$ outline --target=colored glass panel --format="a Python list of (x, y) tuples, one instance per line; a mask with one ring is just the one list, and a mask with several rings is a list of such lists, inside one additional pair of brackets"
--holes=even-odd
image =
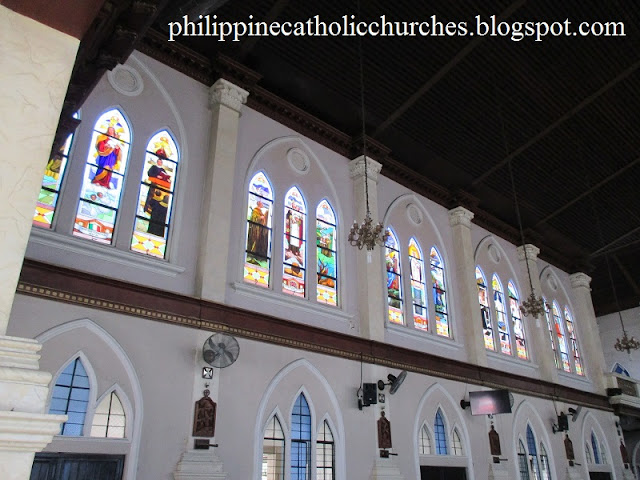
[(316, 229), (317, 263), (317, 301), (323, 303), (336, 306), (338, 302), (337, 257), (337, 244), (336, 221), (334, 212), (328, 201), (324, 199), (319, 204), (316, 210)]
[(514, 334), (516, 345), (516, 351), (518, 358), (527, 359), (527, 353), (524, 326), (521, 318), (517, 291), (511, 280), (508, 284), (508, 290), (510, 309), (513, 324)]
[(555, 301), (552, 305), (552, 311), (560, 353), (560, 358), (562, 362), (563, 370), (567, 372), (571, 372), (571, 370), (568, 353), (568, 348), (565, 335), (559, 308)]
[(447, 455), (448, 451), (445, 428), (441, 410), (438, 408), (434, 421), (434, 433), (436, 449), (436, 455)]
[(400, 253), (398, 247), (398, 241), (393, 231), (388, 230), (389, 235), (385, 244), (385, 254), (387, 277), (388, 309), (388, 317), (390, 322), (400, 324), (404, 324), (402, 308), (402, 294), (401, 281), (400, 258)]
[(575, 371), (578, 375), (584, 375), (577, 339), (574, 328), (574, 324), (570, 313), (567, 307), (565, 307), (564, 312), (565, 320), (570, 341), (571, 346), (571, 350), (573, 354), (574, 359)]
[(592, 432), (591, 435), (591, 443), (595, 464), (599, 464), (601, 463), (599, 451), (598, 442), (594, 432)]
[(494, 307), (500, 342), (500, 351), (505, 354), (510, 355), (512, 354), (511, 350), (510, 335), (507, 321), (503, 289), (499, 278), (494, 274), (492, 278), (492, 283)]
[(98, 120), (95, 125), (86, 164), (80, 196), (80, 200), (73, 229), (73, 235), (106, 244), (111, 244), (122, 191), (130, 144), (130, 129), (122, 113), (116, 108), (103, 114)]
[(475, 273), (478, 292), (478, 296), (480, 307), (481, 318), (483, 329), (484, 344), (486, 349), (495, 350), (495, 347), (493, 335), (493, 329), (488, 299), (488, 295), (485, 278), (479, 267), (476, 267)]
[(243, 281), (259, 286), (268, 288), (270, 280), (271, 245), (272, 239), (272, 220), (273, 190), (264, 172), (257, 172), (249, 183), (247, 222), (247, 237)]
[(440, 255), (435, 247), (432, 247), (430, 251), (430, 265), (435, 314), (436, 333), (439, 335), (449, 337), (450, 333), (448, 318), (448, 312), (444, 273), (443, 263)]
[(306, 207), (301, 193), (296, 187), (292, 187), (285, 196), (285, 202), (284, 212), (285, 224), (283, 240), (283, 273), (282, 284), (283, 292), (300, 297), (305, 297), (306, 255), (306, 241), (305, 237), (306, 217)]
[(136, 252), (160, 258), (165, 258), (175, 184), (177, 176), (179, 156), (177, 146), (169, 133), (165, 130), (155, 134), (148, 143), (145, 158), (138, 201), (134, 231), (131, 244), (131, 249)]
[(285, 440), (282, 428), (280, 423), (275, 415), (269, 421), (265, 430), (263, 441), (263, 452), (262, 459), (261, 480), (284, 480), (284, 464)]
[(424, 268), (424, 264), (420, 248), (415, 239), (411, 238), (409, 244), (408, 252), (409, 256), (411, 285), (413, 308), (413, 313), (414, 327), (420, 329), (426, 330), (428, 327), (428, 321), (426, 299), (426, 289)]
[(554, 338), (554, 332), (550, 316), (550, 308), (548, 302), (543, 298), (544, 305), (545, 311), (545, 317), (549, 334), (551, 346), (552, 351), (556, 368), (560, 368), (558, 354), (555, 343)]
[(316, 476), (317, 480), (334, 480), (335, 449), (335, 445), (332, 433), (326, 420), (325, 420), (319, 433), (316, 445)]

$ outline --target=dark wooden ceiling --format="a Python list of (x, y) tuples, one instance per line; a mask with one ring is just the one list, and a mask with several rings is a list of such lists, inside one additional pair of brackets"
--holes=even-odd
[[(546, 37), (539, 43), (530, 38), (518, 42), (498, 37), (364, 37), (362, 41), (367, 133), (376, 143), (385, 174), (413, 187), (447, 207), (463, 204), (475, 212), (479, 224), (519, 244), (518, 225), (509, 171), (512, 166), (526, 240), (541, 247), (541, 256), (569, 272), (580, 270), (592, 275), (594, 307), (599, 315), (640, 304), (640, 2), (626, 0), (463, 1), (436, 0), (431, 2), (363, 0), (358, 19), (377, 20), (384, 14), (389, 21), (424, 21), (435, 15), (444, 23), (466, 21), (473, 30), (476, 15), (496, 15), (508, 21), (571, 21), (574, 29), (581, 22), (624, 22), (625, 37)], [(185, 37), (167, 43), (167, 22), (180, 20), (183, 15), (216, 14), (219, 21), (279, 21), (304, 21), (317, 15), (327, 23), (358, 12), (357, 1), (227, 0), (184, 0), (161, 5), (150, 28), (148, 18), (134, 42), (136, 48), (206, 83), (222, 75), (233, 77), (252, 92), (251, 105), (285, 119), (303, 133), (315, 132), (320, 141), (339, 150), (346, 140), (361, 135), (358, 37), (245, 37), (239, 42), (218, 42), (215, 38)], [(302, 119), (300, 111), (313, 115), (317, 120)]]

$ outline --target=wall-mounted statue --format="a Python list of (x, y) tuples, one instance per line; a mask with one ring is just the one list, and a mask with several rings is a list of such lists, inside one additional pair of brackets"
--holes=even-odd
[(384, 410), (382, 410), (380, 420), (379, 418), (377, 422), (378, 434), (378, 447), (382, 449), (388, 449), (392, 447), (392, 441), (391, 436), (390, 423), (388, 419), (386, 419)]
[(490, 454), (493, 456), (501, 456), (501, 448), (499, 435), (494, 428), (494, 426), (492, 423), (491, 428), (488, 434), (489, 438)]
[(195, 403), (193, 434), (194, 437), (214, 437), (215, 433), (216, 411), (216, 403), (209, 398), (210, 391), (208, 389), (203, 392), (204, 396)]
[(575, 460), (575, 456), (572, 442), (567, 434), (564, 441), (566, 456), (569, 461), (573, 461)]

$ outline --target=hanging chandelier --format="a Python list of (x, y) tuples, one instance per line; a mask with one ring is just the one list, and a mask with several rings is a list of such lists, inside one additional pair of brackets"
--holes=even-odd
[(640, 342), (637, 341), (633, 335), (629, 338), (625, 329), (623, 324), (623, 335), (622, 339), (617, 337), (614, 347), (618, 351), (622, 352), (626, 351), (630, 355), (632, 350), (636, 350), (640, 348)]
[[(376, 245), (383, 246), (389, 236), (389, 232), (385, 230), (383, 224), (380, 222), (374, 224), (371, 214), (369, 205), (367, 144), (365, 118), (365, 100), (364, 83), (363, 62), (362, 37), (358, 37), (360, 88), (361, 110), (363, 149), (364, 171), (364, 178), (366, 209), (364, 220), (359, 225), (355, 219), (348, 236), (348, 240), (351, 245), (361, 249), (365, 248), (369, 251), (373, 250)], [(358, 1), (358, 14), (359, 16), (360, 5)]]

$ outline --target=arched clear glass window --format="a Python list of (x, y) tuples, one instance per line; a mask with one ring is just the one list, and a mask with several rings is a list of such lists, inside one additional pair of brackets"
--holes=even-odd
[(178, 172), (179, 155), (177, 146), (168, 131), (164, 130), (157, 133), (152, 137), (147, 145), (136, 214), (135, 225), (131, 243), (131, 250), (140, 253), (160, 258), (165, 258), (174, 194), (174, 190)]
[(267, 177), (263, 172), (259, 172), (254, 175), (249, 184), (247, 223), (247, 238), (243, 280), (258, 286), (268, 288), (270, 283), (271, 244), (272, 240), (272, 220), (273, 190)]
[(285, 194), (284, 209), (285, 225), (283, 239), (283, 271), (282, 286), (283, 292), (300, 297), (305, 297), (306, 263), (306, 208), (304, 199), (301, 193), (297, 187), (293, 187)]
[(404, 324), (404, 320), (402, 308), (402, 286), (399, 246), (397, 238), (393, 231), (389, 228), (388, 232), (389, 234), (385, 244), (385, 254), (387, 278), (388, 312), (388, 317), (390, 322), (398, 324)]
[(545, 313), (545, 317), (549, 334), (550, 342), (556, 368), (560, 368), (559, 360), (557, 351), (554, 339), (554, 331), (551, 320), (551, 316), (550, 307), (546, 299), (543, 298)]
[(419, 451), (421, 455), (429, 455), (432, 453), (431, 444), (431, 440), (429, 432), (427, 427), (424, 423), (420, 430), (418, 442), (419, 444)]
[(432, 246), (430, 253), (430, 258), (431, 274), (435, 313), (436, 334), (449, 337), (450, 333), (448, 318), (448, 311), (446, 293), (444, 271), (442, 258), (436, 248)]
[(565, 320), (570, 341), (571, 345), (571, 349), (573, 354), (574, 360), (575, 372), (579, 375), (584, 375), (577, 338), (575, 333), (573, 320), (568, 308), (565, 305), (564, 314)]
[(338, 302), (337, 251), (337, 242), (336, 219), (334, 211), (329, 202), (324, 198), (319, 204), (316, 210), (316, 228), (317, 250), (317, 301), (326, 304), (337, 306)]
[(530, 480), (528, 465), (527, 457), (527, 453), (524, 446), (522, 440), (519, 440), (518, 451), (518, 463), (520, 475), (521, 480)]
[[(52, 228), (53, 221), (62, 184), (66, 170), (66, 167), (74, 136), (71, 132), (59, 151), (53, 154), (46, 165), (32, 223), (35, 226), (43, 228)], [(79, 119), (79, 114), (77, 111), (72, 117)]]
[(589, 442), (585, 442), (585, 456), (587, 464), (593, 464), (593, 457), (591, 451), (591, 449), (588, 443)]
[(483, 331), (484, 343), (486, 348), (490, 350), (495, 350), (495, 347), (493, 335), (493, 329), (487, 291), (486, 280), (483, 273), (479, 267), (477, 266), (475, 270), (476, 280), (477, 285)]
[(601, 464), (605, 464), (604, 465), (608, 464), (606, 449), (606, 448), (603, 442), (599, 442), (601, 462)]
[(599, 447), (597, 438), (596, 437), (594, 432), (592, 430), (591, 435), (591, 445), (593, 453), (595, 464), (600, 464), (601, 462), (599, 451)]
[(567, 372), (571, 372), (571, 367), (569, 362), (568, 349), (562, 320), (560, 316), (560, 311), (559, 307), (555, 301), (554, 301), (552, 305), (552, 310), (556, 332), (560, 353), (560, 357), (562, 362), (563, 370)]
[(92, 437), (114, 438), (125, 438), (126, 416), (121, 401), (114, 390), (109, 395), (105, 396), (96, 409), (93, 419), (91, 434)]
[(448, 448), (447, 444), (446, 431), (443, 418), (442, 413), (440, 409), (438, 409), (435, 416), (434, 423), (434, 432), (436, 451), (436, 455), (448, 455)]
[(88, 376), (80, 358), (76, 358), (70, 362), (60, 374), (56, 380), (53, 391), (49, 410), (49, 414), (55, 414), (68, 415), (68, 420), (62, 425), (60, 434), (67, 436), (82, 436), (90, 391), (90, 385)]
[(410, 238), (408, 250), (410, 267), (411, 288), (413, 307), (413, 313), (414, 327), (419, 329), (428, 330), (428, 321), (426, 297), (425, 271), (423, 258), (421, 249), (415, 238)]
[(506, 313), (506, 308), (502, 284), (495, 273), (492, 277), (492, 283), (494, 307), (500, 342), (500, 351), (505, 354), (512, 355), (509, 329)]
[(95, 124), (89, 153), (87, 159), (77, 212), (72, 235), (110, 245), (112, 242), (128, 158), (131, 138), (130, 128), (123, 114), (116, 108), (101, 115)]
[(452, 433), (452, 455), (457, 456), (462, 456), (463, 454), (463, 449), (461, 440), (457, 429), (455, 427)]
[(528, 424), (526, 432), (527, 444), (529, 456), (529, 463), (535, 480), (540, 480), (540, 469), (538, 460), (536, 442), (535, 437), (532, 430)]
[(333, 480), (335, 477), (335, 442), (330, 428), (326, 420), (325, 420), (318, 436), (316, 447), (316, 476), (317, 480)]
[(550, 467), (547, 452), (544, 444), (540, 443), (540, 458), (541, 470), (542, 480), (552, 480)]
[(518, 358), (524, 359), (528, 359), (524, 328), (520, 313), (518, 293), (512, 281), (509, 281), (508, 286), (508, 291), (510, 310), (513, 323), (514, 334), (516, 345), (516, 350)]
[(263, 446), (261, 480), (284, 480), (285, 439), (280, 422), (275, 414), (269, 421), (265, 430), (263, 441)]
[(619, 363), (616, 362), (613, 368), (612, 367), (612, 372), (618, 374), (623, 375), (627, 377), (630, 377), (628, 370)]
[(311, 419), (310, 410), (304, 394), (301, 393), (295, 402), (291, 418), (291, 480), (310, 480), (311, 440)]

